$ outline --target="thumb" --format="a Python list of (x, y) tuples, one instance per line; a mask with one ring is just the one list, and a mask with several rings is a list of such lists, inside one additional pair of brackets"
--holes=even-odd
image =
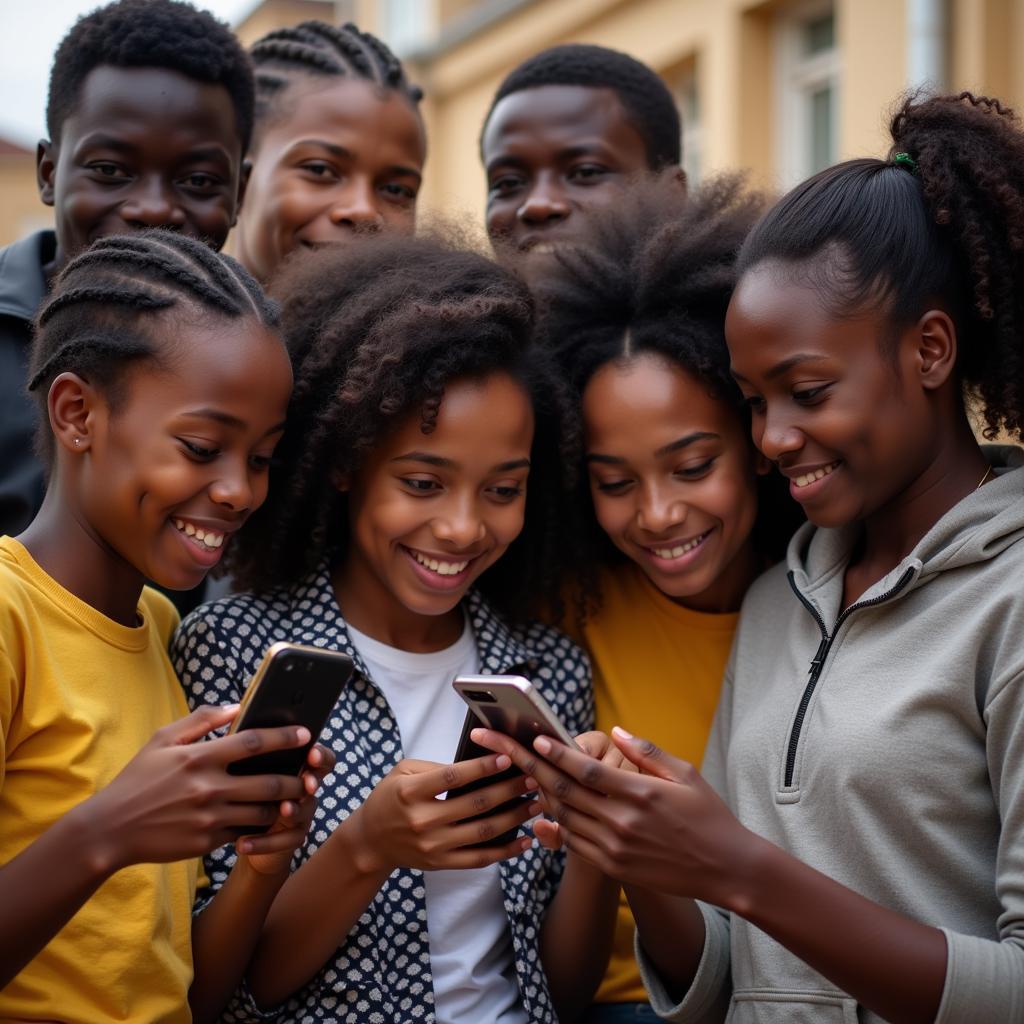
[(218, 706), (207, 705), (197, 709), (187, 716), (171, 724), (168, 728), (167, 735), (171, 744), (189, 744), (202, 738), (210, 732), (231, 722), (238, 712), (239, 704), (231, 704)]
[(620, 727), (616, 725), (612, 730), (612, 739), (625, 757), (644, 772), (667, 781), (682, 783), (687, 781), (694, 771), (691, 765), (666, 753), (651, 741), (636, 737)]

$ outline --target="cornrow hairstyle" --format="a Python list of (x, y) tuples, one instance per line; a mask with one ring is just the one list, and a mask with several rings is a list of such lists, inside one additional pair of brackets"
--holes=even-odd
[(252, 317), (271, 329), (277, 326), (278, 310), (247, 271), (231, 257), (216, 253), (205, 244), (172, 231), (159, 229), (125, 236), (109, 236), (99, 240), (70, 262), (61, 273), (50, 296), (37, 315), (30, 359), (28, 390), (35, 395), (41, 414), (35, 446), (48, 464), (52, 462), (54, 446), (47, 413), (48, 390), (57, 374), (74, 372), (100, 390), (114, 410), (123, 402), (123, 382), (126, 369), (146, 359), (160, 365), (171, 332), (154, 328), (167, 322), (164, 314), (188, 308), (192, 313), (229, 319)]
[[(749, 431), (749, 411), (733, 378), (724, 333), (725, 316), (736, 279), (735, 258), (746, 235), (764, 205), (760, 196), (746, 191), (742, 175), (723, 175), (686, 195), (673, 177), (638, 181), (615, 208), (596, 212), (583, 243), (558, 250), (559, 270), (537, 287), (539, 340), (554, 355), (571, 390), (577, 418), (581, 416), (582, 397), (590, 380), (601, 367), (645, 354), (658, 356), (695, 377), (712, 396), (726, 403)], [(569, 578), (576, 612), (581, 619), (600, 605), (600, 570), (627, 560), (598, 525), (586, 476), (579, 472), (573, 514), (566, 518), (564, 545), (574, 559)], [(800, 519), (799, 508), (789, 498), (785, 481), (776, 473), (758, 479), (759, 511), (753, 534), (756, 551), (767, 560), (779, 559)], [(575, 465), (582, 464), (581, 430), (576, 429)]]
[(890, 123), (893, 146), (888, 160), (854, 159), (825, 170), (792, 190), (755, 226), (739, 257), (740, 274), (765, 261), (777, 263), (782, 271), (810, 282), (831, 314), (837, 318), (853, 315), (868, 303), (886, 308), (893, 329), (882, 342), (885, 349), (904, 327), (917, 321), (939, 298), (951, 309), (958, 340), (958, 372), (968, 394), (982, 402), (988, 438), (1003, 429), (1020, 437), (1024, 428), (1024, 138), (1018, 118), (997, 100), (964, 92), (958, 95), (924, 98), (914, 95), (905, 98)]
[(595, 45), (567, 44), (550, 48), (528, 59), (510, 72), (498, 88), (484, 121), (481, 138), (497, 104), (508, 95), (524, 90), (552, 85), (578, 86), (609, 89), (616, 93), (631, 123), (644, 140), (649, 168), (653, 171), (680, 164), (682, 155), (680, 115), (668, 87), (651, 68), (625, 53)]
[(338, 27), (316, 20), (308, 20), (294, 27), (275, 30), (255, 42), (250, 51), (256, 70), (256, 116), (259, 123), (272, 114), (276, 104), (297, 74), (316, 76), (347, 76), (367, 80), (383, 89), (396, 90), (417, 110), (423, 90), (409, 82), (401, 62), (381, 40), (350, 22)]
[(229, 27), (208, 13), (180, 0), (119, 0), (81, 16), (56, 49), (50, 80), (46, 114), (48, 135), (58, 144), (63, 123), (75, 110), (86, 78), (97, 66), (108, 65), (120, 68), (156, 67), (177, 71), (196, 81), (224, 86), (232, 100), (243, 153), (248, 149), (253, 129), (255, 87), (250, 59)]
[(436, 232), (415, 238), (388, 234), (292, 258), (274, 286), (283, 306), (282, 322), (296, 377), (287, 430), (278, 449), (268, 498), (233, 543), (229, 566), (238, 588), (261, 591), (297, 583), (328, 556), (336, 564), (345, 557), (349, 534), (346, 497), (337, 490), (336, 480), (357, 470), (377, 442), (411, 415), (417, 417), (425, 434), (433, 429), (447, 387), (455, 380), (478, 379), (503, 371), (521, 382), (532, 398), (536, 425), (524, 529), (507, 553), (481, 577), (478, 585), (505, 614), (519, 618), (545, 593), (556, 598), (555, 545), (561, 498), (567, 488), (562, 479), (563, 453), (575, 443), (564, 434), (564, 403), (545, 360), (532, 352), (533, 305), (529, 291), (519, 279), (489, 259), (462, 246), (457, 236)]

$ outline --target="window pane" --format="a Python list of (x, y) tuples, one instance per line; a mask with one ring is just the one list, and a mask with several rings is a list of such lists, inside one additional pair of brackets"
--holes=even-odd
[(833, 130), (833, 90), (831, 86), (826, 86), (811, 93), (809, 97), (810, 135), (810, 164), (811, 174), (831, 165), (834, 161)]
[(803, 48), (805, 56), (810, 56), (835, 48), (834, 16), (831, 12), (822, 16), (806, 22), (803, 27)]

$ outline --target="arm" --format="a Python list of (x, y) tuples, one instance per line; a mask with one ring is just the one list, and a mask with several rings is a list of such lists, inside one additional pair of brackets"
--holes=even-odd
[[(432, 870), (481, 868), (516, 855), (528, 847), (530, 839), (518, 839), (502, 847), (466, 848), (520, 825), (538, 810), (529, 800), (512, 810), (477, 821), (460, 824), (466, 818), (485, 812), (525, 793), (525, 780), (518, 776), (448, 801), (435, 799), (441, 793), (508, 768), (509, 760), (490, 756), (449, 766), (403, 760), (381, 781), (363, 805), (347, 819), (300, 869), (291, 875), (271, 909), (247, 975), (248, 987), (259, 1006), (275, 1006), (308, 982), (328, 962), (391, 873), (400, 866)], [(329, 901), (324, 899), (325, 891), (333, 894)]]

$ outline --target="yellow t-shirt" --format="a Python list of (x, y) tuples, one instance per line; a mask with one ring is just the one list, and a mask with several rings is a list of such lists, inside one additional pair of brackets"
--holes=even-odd
[[(189, 712), (166, 651), (178, 615), (169, 600), (147, 588), (138, 604), (142, 625), (126, 628), (75, 597), (45, 573), (18, 541), (3, 536), (0, 549), (0, 864), (8, 862), (62, 816), (108, 784), (159, 728)], [(0, 1021), (57, 1021), (80, 1024), (114, 1021), (141, 1024), (185, 1024), (191, 1020), (186, 997), (192, 977), (191, 914), (200, 862), (192, 860), (170, 864), (143, 864), (127, 867), (109, 878), (40, 953), (0, 993)]]
[[(653, 742), (670, 753), (700, 766), (715, 709), (739, 613), (717, 614), (692, 611), (672, 601), (656, 588), (637, 566), (627, 565), (605, 574), (602, 580), (602, 608), (585, 623), (580, 638), (591, 656), (595, 690), (597, 728), (608, 733), (615, 724)], [(634, 920), (623, 896), (620, 904), (611, 962), (594, 1001), (606, 1003), (647, 1001), (633, 953)]]

